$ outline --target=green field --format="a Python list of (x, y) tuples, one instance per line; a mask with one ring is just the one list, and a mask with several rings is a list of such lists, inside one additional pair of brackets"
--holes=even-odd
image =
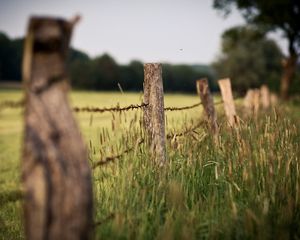
[[(221, 130), (217, 146), (205, 125), (182, 137), (172, 138), (167, 141), (167, 152), (169, 164), (165, 169), (158, 169), (153, 163), (144, 144), (136, 145), (141, 136), (140, 127), (141, 110), (135, 110), (120, 114), (102, 113), (73, 113), (77, 119), (89, 151), (89, 159), (91, 164), (108, 156), (112, 156), (120, 153), (129, 147), (134, 147), (134, 150), (115, 161), (95, 169), (93, 173), (94, 197), (94, 221), (102, 223), (95, 226), (94, 239), (300, 239), (300, 118), (300, 106), (288, 104), (267, 111), (261, 112), (257, 119), (246, 117), (241, 107), (237, 108), (242, 124), (237, 130), (227, 127), (222, 110), (222, 105), (218, 106), (218, 116)], [(0, 112), (0, 239), (24, 239), (22, 217), (22, 198), (20, 182), (20, 163), (22, 135), (22, 109), (5, 109)], [(109, 107), (118, 105), (141, 104), (142, 94), (137, 93), (97, 92), (71, 92), (71, 106), (88, 106)], [(203, 117), (201, 107), (178, 112), (166, 112), (167, 133), (180, 133), (192, 126)], [(165, 106), (185, 106), (197, 103), (200, 99), (195, 95), (165, 94)], [(21, 90), (0, 90), (0, 103), (4, 100), (18, 100), (22, 98)]]

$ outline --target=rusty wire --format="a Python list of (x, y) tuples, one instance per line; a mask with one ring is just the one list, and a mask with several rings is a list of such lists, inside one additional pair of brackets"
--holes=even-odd
[[(95, 112), (99, 113), (110, 112), (119, 112), (126, 111), (143, 108), (148, 106), (150, 104), (143, 103), (139, 105), (137, 104), (132, 104), (128, 106), (124, 107), (121, 107), (118, 105), (114, 107), (107, 108), (107, 107), (102, 108), (96, 107), (73, 107), (73, 111), (76, 112)], [(16, 108), (23, 107), (25, 102), (24, 99), (20, 99), (22, 100), (16, 101), (6, 100), (2, 102), (0, 102), (0, 111), (6, 108)], [(163, 109), (166, 111), (178, 111), (191, 109), (199, 106), (203, 104), (201, 103), (202, 102), (191, 105), (182, 107), (167, 107)], [(222, 99), (221, 101), (215, 102), (214, 105), (218, 105), (223, 103)]]
[(205, 124), (205, 121), (199, 121), (196, 125), (189, 128), (179, 133), (170, 133), (166, 135), (167, 139), (171, 139), (175, 137), (185, 136), (186, 135), (192, 132), (193, 132), (204, 124)]
[(18, 101), (6, 100), (2, 101), (0, 104), (0, 110), (2, 110), (6, 108), (18, 108), (23, 106), (24, 104), (24, 99), (22, 99)]
[(181, 107), (167, 107), (163, 109), (166, 111), (177, 111), (190, 109), (200, 106), (202, 103), (201, 102), (193, 105)]
[(143, 103), (139, 105), (137, 105), (131, 104), (131, 105), (124, 107), (122, 107), (118, 106), (109, 108), (103, 107), (105, 108), (91, 107), (75, 107), (72, 109), (76, 112), (96, 112), (100, 113), (107, 112), (115, 112), (128, 111), (130, 110), (142, 108), (147, 106), (148, 104)]
[(94, 223), (93, 226), (94, 227), (96, 227), (102, 225), (115, 218), (115, 213), (111, 213), (103, 219)]
[(116, 160), (117, 159), (121, 158), (122, 157), (126, 154), (132, 151), (138, 146), (144, 142), (144, 139), (140, 139), (135, 146), (128, 148), (121, 153), (117, 155), (113, 156), (106, 157), (103, 159), (99, 161), (94, 163), (92, 167), (92, 169), (94, 169), (99, 166), (105, 165)]

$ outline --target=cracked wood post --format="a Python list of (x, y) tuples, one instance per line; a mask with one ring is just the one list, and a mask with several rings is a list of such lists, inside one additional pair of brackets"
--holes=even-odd
[(213, 100), (213, 98), (211, 95), (207, 79), (205, 78), (196, 81), (197, 91), (198, 95), (199, 94), (201, 102), (205, 111), (207, 118), (210, 124), (210, 128), (215, 138), (216, 136), (217, 138), (218, 132), (217, 118)]
[(57, 239), (68, 239), (72, 240), (89, 238), (92, 224), (92, 187), (91, 174), (87, 157), (87, 151), (69, 105), (67, 95), (68, 87), (66, 68), (66, 60), (68, 52), (70, 39), (75, 21), (66, 21), (62, 19), (38, 17), (31, 17), (29, 24), (28, 31), (25, 43), (23, 65), (23, 79), (26, 92), (25, 109), (25, 126), (22, 165), (22, 181), (25, 193), (24, 202), (25, 232), (27, 239), (35, 240), (46, 239), (52, 240)]
[(155, 162), (161, 166), (166, 163), (166, 151), (165, 128), (164, 101), (163, 89), (162, 70), (161, 64), (157, 63), (148, 63), (144, 65), (144, 103), (148, 105), (144, 109), (144, 113), (143, 117), (144, 121), (144, 128), (147, 140), (150, 145), (150, 148), (155, 160)]
[(222, 99), (224, 103), (225, 114), (226, 114), (228, 121), (229, 125), (232, 126), (236, 125), (238, 123), (237, 121), (237, 117), (234, 102), (233, 96), (232, 94), (231, 83), (229, 78), (225, 78), (227, 79), (222, 79), (218, 81), (219, 86), (221, 91)]

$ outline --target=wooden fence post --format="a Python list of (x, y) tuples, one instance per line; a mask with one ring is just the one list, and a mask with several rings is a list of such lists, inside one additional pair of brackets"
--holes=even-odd
[(74, 22), (69, 22), (61, 19), (38, 17), (32, 17), (30, 21), (25, 43), (25, 47), (23, 63), (23, 79), (26, 91), (25, 110), (25, 125), (22, 167), (22, 180), (25, 192), (24, 206), (25, 226), (26, 237), (31, 240), (44, 239), (52, 240), (57, 239), (88, 239), (92, 225), (92, 187), (91, 174), (88, 162), (86, 149), (68, 103), (67, 94), (68, 86), (66, 68), (66, 60)]
[(232, 126), (233, 126), (238, 123), (237, 120), (236, 112), (234, 102), (233, 96), (232, 94), (231, 83), (229, 78), (225, 79), (222, 79), (218, 81), (218, 82), (221, 92), (222, 97), (224, 104), (225, 113), (227, 117), (229, 125)]
[(270, 93), (269, 89), (266, 85), (262, 85), (260, 89), (261, 100), (261, 104), (263, 108), (264, 109), (268, 109), (270, 106), (271, 105), (270, 100)]
[(270, 98), (270, 102), (272, 107), (275, 107), (278, 103), (278, 97), (275, 93), (271, 93)]
[(197, 92), (200, 96), (200, 99), (206, 113), (208, 121), (209, 121), (211, 130), (215, 137), (216, 136), (218, 135), (218, 131), (217, 118), (214, 105), (213, 99), (211, 95), (207, 79), (205, 78), (206, 79), (201, 79), (196, 81)]
[(144, 103), (148, 105), (144, 109), (144, 127), (148, 143), (150, 144), (151, 150), (154, 156), (155, 162), (161, 166), (166, 163), (165, 123), (164, 106), (163, 84), (162, 75), (162, 69), (161, 64), (157, 63), (148, 63), (144, 65)]
[(253, 106), (254, 116), (257, 117), (259, 111), (260, 105), (260, 90), (258, 89), (254, 89), (253, 98)]
[(246, 112), (246, 114), (250, 114), (251, 113), (252, 115), (253, 111), (253, 104), (254, 90), (250, 89), (248, 89), (246, 94), (244, 98), (243, 104), (245, 108)]

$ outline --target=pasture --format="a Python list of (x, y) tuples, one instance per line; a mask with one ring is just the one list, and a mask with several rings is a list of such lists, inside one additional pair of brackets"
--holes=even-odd
[[(147, 147), (139, 143), (143, 134), (140, 127), (141, 110), (132, 110), (122, 113), (74, 113), (89, 151), (89, 159), (91, 166), (109, 156), (117, 156), (130, 148), (132, 150), (118, 158), (95, 168), (93, 172), (94, 210), (94, 230), (93, 234), (95, 239), (275, 239), (300, 238), (300, 106), (295, 104), (287, 104), (265, 111), (261, 111), (257, 119), (245, 116), (241, 107), (237, 111), (242, 120), (239, 129), (228, 128), (221, 105), (217, 106), (218, 119), (220, 127), (220, 134), (217, 145), (210, 134), (206, 124), (192, 131), (187, 131), (203, 117), (201, 106), (196, 108), (182, 111), (166, 112), (166, 133), (171, 136), (167, 141), (167, 157), (169, 164), (165, 169), (159, 169), (151, 161)], [(24, 239), (22, 216), (22, 190), (20, 184), (20, 160), (22, 145), (22, 108), (18, 109), (3, 109), (0, 113), (0, 239)], [(88, 106), (109, 107), (118, 105), (141, 104), (143, 94), (135, 93), (103, 92), (91, 92), (75, 91), (70, 94), (71, 105), (82, 107)], [(199, 103), (199, 97), (195, 95), (173, 94), (165, 94), (165, 106), (183, 106)], [(18, 100), (23, 97), (20, 90), (0, 90), (0, 103), (4, 100)], [(182, 137), (175, 134), (186, 132)]]

